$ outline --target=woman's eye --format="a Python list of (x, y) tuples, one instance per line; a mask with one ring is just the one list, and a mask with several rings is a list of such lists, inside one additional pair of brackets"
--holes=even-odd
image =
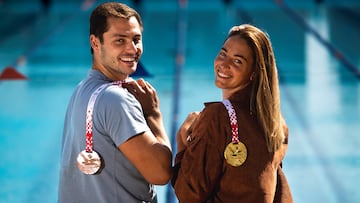
[(238, 59), (236, 59), (235, 58), (234, 63), (238, 64), (242, 64), (242, 61)]

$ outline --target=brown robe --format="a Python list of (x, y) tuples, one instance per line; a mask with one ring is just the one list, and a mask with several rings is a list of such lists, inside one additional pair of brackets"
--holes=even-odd
[(189, 144), (186, 150), (178, 153), (175, 159), (174, 174), (172, 182), (176, 195), (180, 203), (240, 203), (238, 202), (250, 203), (293, 202), (291, 192), (285, 176), (281, 168), (281, 163), (285, 155), (287, 148), (287, 139), (288, 133), (286, 125), (286, 141), (280, 150), (273, 153), (268, 152), (265, 139), (263, 133), (255, 116), (250, 115), (249, 106), (249, 100), (250, 88), (248, 87), (231, 96), (230, 100), (236, 112), (239, 130), (239, 140), (244, 143), (247, 149), (247, 159), (241, 166), (235, 167), (228, 164), (224, 158), (224, 152), (225, 148), (231, 141), (232, 135), (228, 113), (224, 105), (220, 102), (207, 103), (204, 108), (197, 123), (195, 125), (192, 135), (193, 139)]

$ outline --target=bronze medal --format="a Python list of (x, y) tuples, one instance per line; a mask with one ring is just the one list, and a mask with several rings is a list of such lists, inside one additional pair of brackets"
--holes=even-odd
[(227, 163), (232, 166), (237, 167), (243, 164), (245, 161), (247, 157), (247, 150), (245, 145), (241, 142), (236, 143), (230, 142), (226, 147), (224, 152), (224, 156), (226, 160)]
[(94, 174), (98, 172), (101, 166), (101, 159), (99, 155), (95, 151), (89, 152), (85, 151), (87, 150), (82, 150), (77, 157), (77, 166), (79, 170), (85, 174)]

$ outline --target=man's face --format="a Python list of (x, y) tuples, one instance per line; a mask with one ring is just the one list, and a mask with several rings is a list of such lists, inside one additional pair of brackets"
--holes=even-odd
[[(100, 43), (98, 38), (94, 39), (98, 46), (93, 46), (94, 52), (94, 68), (99, 70), (103, 72), (106, 76), (113, 80), (123, 80), (136, 71), (136, 68), (141, 56), (143, 51), (142, 38), (142, 34), (140, 26), (136, 18), (132, 16), (130, 19), (118, 18), (109, 18), (107, 22), (109, 27), (108, 31), (103, 34), (103, 43)], [(93, 36), (90, 40), (92, 41)]]

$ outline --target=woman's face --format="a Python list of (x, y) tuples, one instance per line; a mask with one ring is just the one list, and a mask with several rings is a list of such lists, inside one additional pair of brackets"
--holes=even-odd
[(235, 35), (229, 38), (224, 42), (223, 46), (214, 61), (215, 85), (223, 90), (223, 97), (224, 99), (229, 97), (235, 92), (245, 87), (249, 84), (250, 80), (251, 74), (253, 74), (253, 63), (254, 65), (253, 55), (252, 51), (245, 40), (240, 37)]

